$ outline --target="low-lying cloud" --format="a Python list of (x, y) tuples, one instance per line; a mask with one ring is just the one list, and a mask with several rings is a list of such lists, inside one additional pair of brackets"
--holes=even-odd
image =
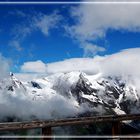
[(36, 61), (32, 62), (33, 61), (29, 62), (25, 62), (21, 67), (21, 71), (24, 72), (37, 73), (45, 73), (46, 71), (46, 64), (44, 63), (40, 60)]
[(133, 75), (140, 76), (140, 48), (137, 48), (133, 49), (127, 49), (117, 53), (111, 55), (101, 56), (96, 56), (93, 58), (75, 58), (62, 61), (54, 63), (51, 63), (47, 65), (47, 72), (50, 73), (64, 72), (75, 71), (82, 71), (84, 72), (93, 74), (101, 72), (107, 75)]
[(101, 56), (96, 55), (95, 57), (91, 58), (75, 58), (67, 59), (63, 61), (56, 62), (45, 64), (44, 62), (40, 61), (28, 62), (24, 63), (21, 67), (21, 70), (27, 72), (34, 72), (38, 73), (41, 72), (48, 75), (48, 74), (52, 74), (62, 72), (80, 71), (83, 72), (90, 74), (102, 73), (105, 75), (127, 75), (131, 75), (140, 76), (140, 48), (134, 48), (130, 49), (126, 49), (121, 51), (120, 52), (109, 55)]
[[(82, 112), (82, 107), (77, 108), (78, 104), (76, 101), (77, 100), (68, 99), (58, 94), (52, 95), (51, 97), (51, 94), (46, 98), (39, 100), (38, 99), (34, 100), (30, 98), (30, 95), (25, 95), (22, 93), (21, 92), (20, 96), (16, 96), (14, 97), (13, 95), (9, 96), (8, 95), (6, 92), (5, 95), (1, 93), (0, 96), (0, 113), (1, 111), (0, 119), (2, 119), (5, 117), (9, 117), (7, 116), (18, 118), (25, 120), (33, 119), (37, 118), (42, 119), (48, 119), (61, 118), (71, 116), (73, 116), (79, 112)], [(29, 94), (31, 94), (30, 92)]]

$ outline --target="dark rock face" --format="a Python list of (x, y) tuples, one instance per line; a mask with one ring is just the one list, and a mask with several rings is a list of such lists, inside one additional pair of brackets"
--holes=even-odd
[(6, 88), (10, 91), (14, 91), (14, 90), (13, 86), (10, 86)]
[(32, 86), (39, 89), (42, 89), (40, 85), (38, 83), (31, 81)]
[[(138, 99), (133, 99), (127, 97), (126, 94), (126, 84), (123, 82), (122, 82), (120, 78), (116, 77), (115, 78), (109, 77), (103, 79), (99, 81), (96, 81), (96, 84), (103, 89), (102, 91), (96, 87), (93, 86), (93, 82), (92, 84), (84, 75), (80, 74), (79, 77), (79, 79), (76, 85), (72, 90), (72, 95), (76, 97), (76, 98), (80, 105), (81, 104), (87, 102), (91, 105), (90, 106), (98, 107), (98, 105), (102, 105), (104, 109), (105, 108), (108, 108), (112, 113), (112, 109), (117, 107), (118, 108), (126, 113), (130, 114), (134, 108), (139, 110)], [(136, 98), (137, 92), (130, 88), (129, 86), (129, 93), (131, 93), (134, 98)], [(85, 95), (88, 95), (92, 98), (84, 98), (87, 96)], [(92, 101), (93, 100), (95, 101)]]
[(91, 83), (87, 83), (88, 81), (81, 73), (79, 76), (79, 79), (76, 85), (72, 90), (71, 92), (73, 93), (73, 97), (74, 95), (77, 99), (77, 100), (79, 103), (80, 105), (83, 101), (84, 103), (84, 99), (81, 97), (81, 93), (84, 93), (86, 95), (91, 95), (93, 93), (94, 89), (92, 88), (91, 87), (92, 84)]

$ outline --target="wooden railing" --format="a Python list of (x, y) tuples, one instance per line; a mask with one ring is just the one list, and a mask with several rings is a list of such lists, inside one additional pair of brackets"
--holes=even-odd
[[(98, 116), (90, 117), (72, 118), (66, 119), (54, 120), (40, 121), (22, 122), (16, 122), (0, 123), (0, 131), (7, 131), (18, 130), (29, 129), (42, 128), (42, 135), (45, 136), (52, 136), (52, 127), (65, 126), (84, 124), (89, 124), (101, 122), (108, 122), (112, 123), (112, 135), (119, 135), (120, 125), (120, 124), (122, 121), (135, 120), (140, 120), (140, 114), (132, 114), (128, 115), (116, 115)], [(51, 137), (49, 138), (45, 138), (44, 136), (44, 139), (51, 139)]]

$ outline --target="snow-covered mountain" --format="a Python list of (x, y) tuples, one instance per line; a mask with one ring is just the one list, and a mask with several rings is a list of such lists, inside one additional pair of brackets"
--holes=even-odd
[(50, 118), (64, 117), (84, 115), (109, 114), (123, 114), (138, 113), (140, 110), (140, 96), (138, 91), (136, 87), (129, 81), (127, 81), (121, 77), (104, 76), (100, 73), (95, 75), (88, 75), (82, 72), (72, 71), (74, 72), (52, 74), (53, 75), (38, 79), (35, 79), (27, 82), (23, 82), (19, 80), (12, 74), (7, 78), (0, 81), (0, 106), (1, 116), (7, 116), (28, 117)]

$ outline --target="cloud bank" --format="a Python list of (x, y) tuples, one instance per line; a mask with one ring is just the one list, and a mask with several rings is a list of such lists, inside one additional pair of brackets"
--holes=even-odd
[(21, 71), (24, 72), (37, 73), (45, 73), (46, 71), (46, 63), (45, 65), (42, 61), (38, 60), (39, 61), (31, 62), (25, 62), (21, 67)]
[(122, 50), (122, 51), (111, 55), (101, 56), (96, 56), (93, 58), (79, 58), (69, 59), (64, 61), (53, 63), (48, 64), (47, 67), (47, 72), (50, 73), (62, 72), (77, 71), (81, 71), (92, 74), (101, 73), (102, 73), (105, 75), (131, 75), (140, 76), (140, 48), (136, 48), (134, 49), (130, 49)]
[(4, 96), (1, 92), (0, 97), (0, 113), (1, 111), (0, 119), (6, 118), (7, 116), (19, 118), (25, 120), (31, 120), (36, 118), (43, 119), (48, 119), (61, 118), (69, 116), (74, 116), (74, 114), (75, 114), (82, 111), (82, 106), (81, 109), (75, 107), (78, 106), (78, 102), (77, 104), (76, 100), (68, 99), (58, 94), (53, 95), (53, 94), (48, 95), (48, 97), (40, 100), (34, 100), (30, 98), (30, 95), (25, 95), (19, 91), (18, 94), (21, 96), (17, 96), (17, 93), (15, 97), (13, 95), (9, 96), (8, 95), (6, 92)]
[(24, 63), (21, 67), (21, 70), (25, 72), (31, 72), (51, 74), (62, 72), (80, 71), (83, 72), (90, 74), (93, 74), (102, 73), (105, 75), (123, 75), (131, 75), (140, 76), (140, 48), (133, 48), (131, 49), (127, 49), (120, 51), (120, 52), (109, 55), (101, 56), (96, 55), (95, 57), (91, 58), (75, 58), (67, 59), (63, 61), (55, 62), (46, 64), (41, 61), (28, 62)]

